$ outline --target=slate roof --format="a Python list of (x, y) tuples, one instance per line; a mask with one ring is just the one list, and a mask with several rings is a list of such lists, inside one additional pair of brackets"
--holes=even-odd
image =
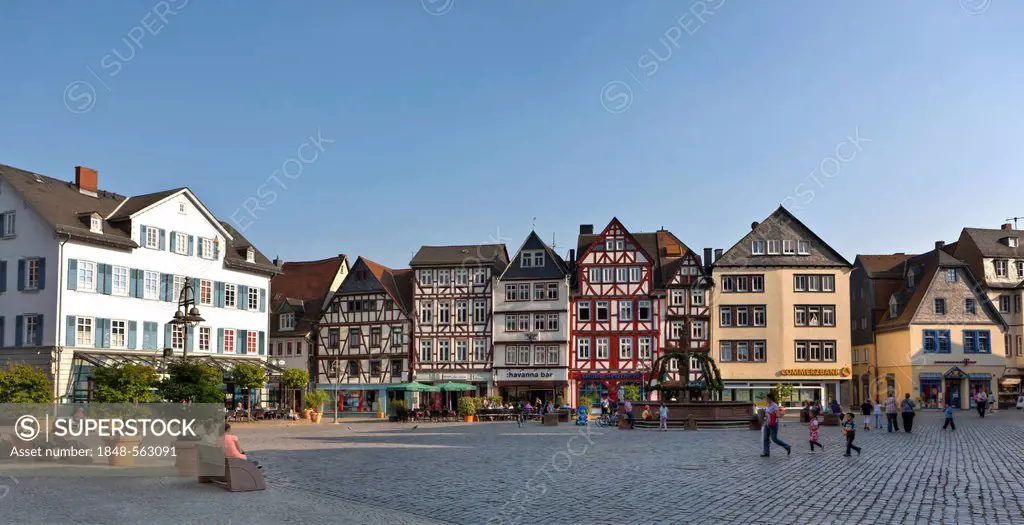
[[(220, 225), (234, 238), (228, 240), (225, 252), (224, 265), (229, 268), (273, 275), (280, 273), (280, 269), (261, 252), (228, 222), (220, 221)], [(251, 246), (254, 251), (254, 263), (247, 262), (246, 251)]]
[[(791, 213), (780, 205), (769, 217), (759, 223), (752, 224), (752, 230), (714, 262), (714, 267), (852, 267), (851, 263), (829, 245), (814, 232), (801, 222)], [(752, 255), (752, 240), (796, 240), (808, 240), (811, 244), (811, 255)]]
[(173, 189), (131, 197), (129, 197), (107, 220), (114, 221), (128, 219), (133, 215), (169, 197), (187, 189), (183, 187)]
[(490, 266), (494, 268), (495, 273), (499, 273), (505, 269), (509, 261), (507, 250), (504, 244), (482, 244), (478, 245), (424, 246), (420, 248), (410, 262), (410, 266), (414, 268), (421, 267), (437, 267), (452, 266), (481, 267)]
[[(699, 263), (701, 258), (673, 234), (664, 228), (654, 232), (629, 232), (630, 236), (635, 240), (639, 248), (644, 252), (653, 263), (653, 291), (664, 291), (666, 282), (668, 282), (686, 257), (693, 254)], [(577, 242), (577, 259), (582, 258), (591, 245), (602, 235), (599, 234), (579, 234)], [(574, 271), (572, 282), (573, 290), (579, 291), (578, 276)], [(669, 255), (669, 246), (677, 248), (671, 252), (679, 255)], [(618, 218), (613, 218), (611, 222), (618, 222)], [(619, 222), (620, 226), (628, 232), (626, 228)]]
[[(503, 272), (500, 279), (507, 280), (564, 279), (569, 272), (568, 266), (560, 256), (537, 235), (535, 231), (531, 231), (522, 245)], [(525, 250), (541, 250), (545, 251), (544, 265), (540, 267), (523, 268), (521, 264), (522, 252)]]
[(912, 254), (896, 253), (897, 254), (879, 255), (858, 255), (855, 260), (865, 271), (868, 277), (875, 279), (901, 279), (903, 275), (904, 262), (916, 256)]
[[(962, 231), (962, 236), (966, 236), (973, 241), (982, 255), (987, 258), (1024, 258), (1024, 245), (1019, 241), (1024, 241), (1024, 236), (1021, 231), (1015, 230), (990, 229), (972, 228), (964, 228)], [(1008, 237), (1018, 237), (1018, 247), (1011, 247), (999, 241)]]
[[(282, 264), (281, 273), (271, 278), (270, 295), (273, 302), (272, 317), (270, 321), (271, 337), (298, 337), (309, 333), (314, 323), (320, 318), (326, 297), (331, 291), (331, 286), (337, 274), (346, 262), (346, 256), (340, 253), (338, 256), (320, 260), (288, 262)], [(295, 330), (278, 331), (278, 314), (284, 312), (294, 312), (296, 316)]]
[[(350, 295), (380, 292), (387, 293), (407, 315), (411, 313), (413, 307), (412, 296), (413, 290), (412, 269), (401, 269), (395, 270), (360, 256), (352, 266), (348, 274), (338, 290), (338, 295)], [(364, 271), (373, 276), (373, 279), (360, 279), (360, 274)]]

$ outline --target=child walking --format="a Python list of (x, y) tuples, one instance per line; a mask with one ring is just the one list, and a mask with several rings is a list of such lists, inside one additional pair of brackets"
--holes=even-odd
[(843, 432), (846, 437), (847, 447), (844, 456), (848, 457), (851, 456), (851, 449), (855, 450), (860, 456), (861, 452), (861, 448), (854, 445), (853, 444), (855, 436), (856, 424), (855, 416), (852, 412), (848, 412), (845, 419), (842, 424), (843, 428)]
[(660, 405), (659, 412), (660, 428), (663, 432), (668, 430), (667, 424), (668, 416), (668, 411), (667, 407), (663, 404)]
[(816, 446), (822, 449), (824, 449), (823, 445), (819, 441), (819, 423), (816, 417), (812, 416), (809, 421), (809, 430), (810, 434), (809, 438), (811, 451), (813, 453)]
[(953, 417), (953, 409), (952, 404), (946, 403), (945, 410), (945, 421), (942, 430), (945, 430), (949, 425), (954, 432), (956, 428)]
[(882, 412), (882, 406), (881, 401), (876, 401), (874, 408), (874, 420), (875, 426), (876, 430), (881, 428)]

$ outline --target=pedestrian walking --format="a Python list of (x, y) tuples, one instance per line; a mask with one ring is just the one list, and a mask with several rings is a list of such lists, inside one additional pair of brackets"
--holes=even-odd
[(832, 413), (838, 415), (836, 416), (842, 417), (842, 410), (841, 406), (838, 401), (837, 402), (834, 398), (831, 402), (830, 407)]
[(912, 432), (913, 421), (915, 414), (915, 404), (911, 397), (910, 393), (906, 393), (904, 399), (901, 403), (901, 413), (905, 432), (908, 433)]
[(855, 416), (853, 412), (848, 412), (842, 424), (847, 446), (844, 456), (848, 457), (851, 456), (851, 449), (856, 451), (860, 456), (861, 452), (861, 448), (854, 445), (856, 425)]
[(1024, 410), (1024, 395), (1020, 395), (1017, 400), (1016, 405), (1016, 409), (1019, 410)]
[(775, 444), (784, 448), (789, 456), (791, 452), (791, 446), (778, 438), (779, 417), (782, 411), (781, 407), (777, 404), (775, 399), (774, 394), (769, 393), (766, 397), (768, 404), (765, 410), (765, 419), (764, 426), (762, 430), (762, 442), (763, 448), (761, 457), (770, 457), (770, 442), (774, 442)]
[(988, 397), (984, 390), (978, 391), (975, 396), (975, 402), (979, 415), (979, 417), (984, 418), (985, 414), (985, 411), (987, 407)]
[(881, 429), (882, 409), (882, 405), (880, 401), (876, 401), (874, 408), (874, 425), (876, 429)]
[(954, 432), (956, 428), (953, 417), (953, 409), (952, 404), (946, 403), (945, 408), (945, 421), (942, 430), (944, 430), (949, 426)]
[(814, 451), (816, 446), (822, 449), (824, 449), (823, 445), (819, 441), (819, 423), (816, 417), (809, 420), (809, 437), (810, 447), (812, 454)]
[(659, 409), (659, 413), (660, 427), (663, 432), (668, 430), (667, 424), (668, 418), (668, 410), (666, 406), (662, 403)]
[(899, 426), (897, 417), (898, 405), (894, 394), (891, 391), (885, 402), (885, 411), (887, 419), (887, 426), (888, 432), (899, 431)]
[(992, 414), (997, 407), (998, 402), (998, 398), (990, 391), (988, 391), (988, 401), (989, 409), (987, 413)]
[(869, 399), (866, 399), (860, 406), (861, 411), (864, 419), (864, 431), (870, 430), (870, 423), (872, 416), (873, 406)]

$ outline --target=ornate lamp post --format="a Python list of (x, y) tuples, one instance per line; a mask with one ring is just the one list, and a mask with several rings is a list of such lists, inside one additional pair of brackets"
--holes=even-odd
[[(178, 308), (171, 321), (171, 325), (181, 326), (184, 333), (184, 337), (187, 342), (189, 336), (189, 327), (194, 327), (206, 320), (201, 316), (196, 304), (193, 289), (190, 278), (185, 278), (185, 283), (180, 293), (178, 304)], [(187, 343), (183, 347), (183, 360), (187, 358)]]

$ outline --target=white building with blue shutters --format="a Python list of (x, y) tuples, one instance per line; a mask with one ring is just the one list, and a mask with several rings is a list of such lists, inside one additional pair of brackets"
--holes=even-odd
[[(162, 365), (165, 348), (214, 363), (227, 372), (238, 361), (253, 360), (275, 371), (266, 361), (269, 279), (280, 270), (228, 224), (218, 221), (189, 189), (181, 188), (128, 198), (98, 189), (96, 171), (77, 166), (74, 182), (66, 182), (0, 164), (0, 297), (0, 368), (8, 362), (24, 362), (41, 367), (51, 375), (56, 395), (64, 400), (88, 400), (91, 394), (90, 369), (104, 363), (132, 361)], [(183, 286), (190, 280), (204, 322), (189, 330), (171, 324)], [(228, 380), (226, 403), (239, 402)]]

